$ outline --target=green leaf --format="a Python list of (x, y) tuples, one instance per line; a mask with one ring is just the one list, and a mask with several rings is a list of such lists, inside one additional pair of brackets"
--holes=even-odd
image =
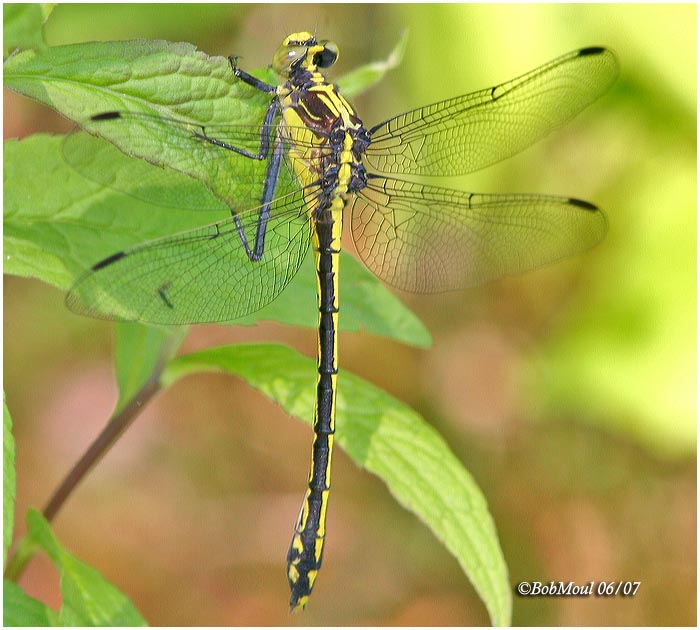
[(34, 627), (59, 626), (58, 614), (46, 605), (25, 593), (23, 589), (6, 578), (3, 583), (3, 626), (8, 627)]
[[(504, 625), (510, 622), (511, 594), (505, 562), (499, 546), (496, 530), (483, 496), (471, 477), (438, 433), (418, 414), (395, 399), (354, 375), (344, 372), (340, 377), (337, 398), (337, 441), (359, 466), (379, 476), (397, 500), (425, 523), (457, 559), (484, 602), (495, 625)], [(168, 385), (188, 374), (201, 371), (220, 371), (237, 375), (278, 403), (290, 414), (310, 424), (314, 407), (316, 362), (284, 346), (257, 344), (220, 347), (176, 358), (169, 365), (163, 375), (163, 384)]]
[[(95, 143), (110, 155), (106, 160), (102, 152), (97, 152), (99, 168), (108, 171), (131, 196), (126, 196), (87, 179), (66, 164), (61, 152), (62, 137), (39, 135), (20, 141), (6, 141), (4, 147), (4, 273), (38, 278), (63, 290), (68, 289), (77, 276), (96, 262), (116, 252), (141, 242), (204, 225), (228, 215), (228, 209), (196, 181), (173, 171), (162, 171), (142, 161), (127, 157), (103, 142), (81, 134), (78, 142), (85, 143), (86, 148), (95, 148)], [(420, 321), (362, 265), (348, 256), (342, 256), (342, 301), (341, 330), (362, 330), (422, 347), (430, 345), (430, 336)], [(263, 319), (316, 328), (317, 323), (315, 271), (311, 257), (307, 256), (301, 270), (280, 297), (262, 310), (235, 322), (247, 326)], [(192, 201), (195, 208), (220, 203), (221, 211), (183, 211), (144, 202), (140, 197), (157, 196), (166, 182), (173, 186), (174, 194)], [(153, 182), (154, 189), (144, 193), (141, 181)]]
[[(194, 228), (221, 218), (228, 211), (222, 202), (220, 212), (185, 212), (152, 205), (132, 196), (127, 196), (88, 179), (67, 164), (62, 154), (63, 137), (39, 134), (20, 141), (12, 140), (4, 142), (4, 205), (3, 210), (5, 254), (4, 273), (37, 278), (64, 290), (68, 289), (78, 275), (97, 261), (126, 247), (173, 232)], [(119, 156), (121, 161), (112, 165), (114, 176), (137, 182), (151, 171), (160, 172), (142, 161), (128, 158), (112, 147), (109, 158)], [(190, 178), (172, 172), (175, 194), (189, 195), (192, 201), (212, 199), (204, 187)], [(110, 145), (81, 133), (79, 141), (88, 149)], [(98, 167), (107, 170), (111, 162), (98, 152)], [(132, 192), (124, 183), (126, 193)]]
[(4, 391), (3, 394), (3, 522), (4, 542), (3, 551), (3, 566), (5, 566), (7, 559), (7, 553), (12, 541), (14, 522), (14, 513), (16, 490), (15, 445), (12, 430), (12, 420), (4, 398)]
[(43, 38), (42, 27), (47, 19), (54, 5), (50, 4), (22, 3), (3, 4), (3, 57), (16, 49), (42, 49), (47, 47)]
[(119, 388), (119, 398), (114, 412), (115, 416), (129, 403), (133, 401), (148, 382), (159, 377), (162, 370), (174, 354), (186, 335), (187, 327), (160, 327), (129, 323), (117, 323), (115, 330), (115, 359), (116, 375)]
[(61, 625), (76, 626), (143, 626), (147, 624), (127, 597), (111, 584), (96, 570), (63, 549), (52, 532), (49, 525), (39, 512), (30, 509), (27, 515), (29, 536), (33, 542), (45, 551), (59, 571), (61, 578), (61, 591), (63, 602), (59, 617)]
[(404, 30), (394, 48), (385, 60), (370, 63), (357, 68), (338, 79), (337, 82), (344, 96), (351, 98), (365, 91), (383, 79), (387, 72), (399, 66), (403, 58), (408, 42), (408, 30)]
[[(176, 137), (164, 126), (141, 125), (138, 118), (112, 123), (90, 123), (90, 115), (111, 110), (152, 113), (208, 124), (222, 123), (259, 126), (270, 98), (235, 78), (225, 58), (207, 56), (190, 45), (137, 40), (55, 47), (41, 55), (28, 50), (7, 62), (3, 78), (7, 86), (44, 103), (117, 144), (123, 150), (158, 165), (176, 167), (179, 173), (152, 167), (141, 161), (129, 160), (113, 149), (98, 149), (92, 172), (104, 180), (104, 171), (108, 169), (116, 187), (132, 196), (128, 200), (80, 177), (64, 164), (57, 145), (48, 140), (40, 160), (38, 144), (24, 147), (6, 143), (5, 202), (6, 237), (10, 245), (5, 270), (24, 275), (36, 275), (65, 289), (83, 269), (127, 246), (201, 226), (230, 217), (229, 207), (248, 208), (259, 195), (251, 195), (251, 181), (258, 187), (264, 178), (265, 164), (227, 151), (217, 152), (217, 160), (203, 159), (187, 138)], [(431, 340), (423, 325), (368, 273), (353, 261), (344, 263), (342, 329), (365, 330), (426, 347)], [(299, 281), (268, 307), (236, 323), (249, 324), (264, 318), (297, 325), (317, 326), (315, 275), (307, 258), (305, 269), (296, 275)], [(174, 211), (169, 205), (186, 198), (191, 207), (211, 210), (195, 212)], [(95, 139), (74, 139), (70, 142), (84, 143), (92, 160)], [(142, 202), (158, 198), (160, 208)], [(36, 227), (40, 238), (34, 239)]]
[(52, 47), (41, 53), (25, 51), (8, 60), (5, 66), (3, 79), (6, 86), (53, 108), (79, 123), (87, 122), (91, 115), (107, 111), (124, 110), (177, 115), (204, 123), (236, 121), (240, 124), (259, 124), (270, 97), (256, 91), (235, 78), (226, 59), (222, 57), (210, 57), (189, 44), (161, 41), (131, 40), (119, 42), (94, 42)]
[(251, 181), (263, 182), (266, 163), (247, 158), (230, 151), (216, 151), (217, 160), (205, 159), (213, 148), (205, 143), (192, 144), (190, 133), (176, 137), (168, 126), (154, 126), (142, 118), (132, 116), (128, 119), (91, 121), (93, 115), (117, 110), (140, 114), (158, 115), (203, 125), (230, 124), (260, 126), (271, 97), (236, 79), (227, 60), (222, 57), (210, 57), (189, 44), (158, 41), (133, 40), (124, 42), (96, 42), (49, 48), (43, 55), (28, 51), (9, 59), (4, 68), (4, 81), (6, 86), (53, 108), (90, 131), (111, 141), (129, 155), (140, 157), (156, 165), (174, 168), (206, 183), (210, 190), (233, 207), (246, 208), (251, 206)]

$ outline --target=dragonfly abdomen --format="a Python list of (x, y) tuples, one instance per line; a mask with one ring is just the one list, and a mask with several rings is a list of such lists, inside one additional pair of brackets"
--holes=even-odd
[(316, 261), (319, 303), (318, 360), (317, 387), (314, 420), (314, 437), (312, 449), (312, 461), (307, 490), (288, 554), (288, 575), (291, 591), (290, 605), (292, 609), (301, 608), (306, 604), (321, 564), (326, 527), (325, 523), (330, 485), (331, 463), (335, 425), (335, 408), (338, 365), (337, 360), (338, 292), (338, 267), (342, 226), (342, 206), (332, 202), (330, 208), (321, 210), (324, 219), (316, 224), (313, 238)]
[(339, 309), (338, 288), (339, 261), (344, 210), (348, 193), (355, 192), (366, 180), (360, 159), (366, 143), (361, 140), (367, 135), (350, 105), (338, 93), (334, 85), (318, 80), (316, 73), (311, 73), (317, 80), (311, 81), (304, 75), (305, 87), (289, 84), (290, 94), (282, 111), (293, 143), (295, 133), (300, 133), (307, 142), (311, 134), (297, 131), (301, 127), (312, 132), (316, 147), (293, 147), (290, 151), (293, 167), (299, 179), (310, 188), (308, 210), (313, 228), (312, 241), (316, 267), (319, 316), (317, 392), (315, 406), (312, 460), (308, 485), (288, 554), (288, 576), (291, 592), (290, 603), (292, 610), (302, 608), (308, 600), (321, 565), (324, 546), (335, 422), (336, 391), (338, 367), (337, 338)]

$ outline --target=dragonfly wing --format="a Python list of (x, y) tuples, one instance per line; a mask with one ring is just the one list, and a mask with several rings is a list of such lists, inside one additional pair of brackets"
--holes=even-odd
[[(89, 179), (119, 191), (157, 205), (185, 209), (219, 209), (219, 199), (232, 209), (249, 208), (260, 199), (266, 172), (266, 160), (254, 159), (229, 147), (255, 155), (259, 154), (262, 136), (267, 136), (271, 153), (276, 132), (281, 129), (280, 140), (288, 145), (294, 129), (294, 146), (310, 147), (313, 142), (310, 130), (267, 125), (249, 125), (227, 124), (208, 125), (152, 114), (126, 111), (99, 115), (81, 123), (85, 130), (106, 140), (108, 144), (96, 138), (87, 139), (79, 133), (69, 135), (63, 143), (63, 156), (68, 164)], [(129, 161), (125, 156), (142, 159)], [(208, 189), (201, 192), (202, 183)]]
[(296, 273), (309, 247), (310, 227), (305, 205), (309, 200), (301, 188), (273, 201), (265, 235), (264, 253), (259, 261), (251, 261), (243, 245), (241, 230), (252, 249), (258, 227), (259, 209), (238, 213), (238, 224), (233, 217), (214, 224), (159, 239), (119, 252), (96, 264), (77, 281), (66, 298), (67, 307), (79, 314), (106, 319), (147, 322), (157, 324), (181, 324), (230, 321), (256, 311), (275, 299)]
[(584, 251), (601, 241), (607, 230), (607, 220), (599, 209), (586, 202), (564, 197), (529, 194), (480, 194), (422, 185), (411, 182), (374, 176), (352, 201), (351, 230), (359, 256), (378, 277), (396, 288), (417, 293), (433, 293), (475, 286), (503, 276), (522, 273)]
[(160, 168), (140, 159), (127, 156), (114, 145), (107, 141), (80, 131), (76, 131), (66, 136), (61, 146), (64, 159), (72, 168), (88, 179), (106, 187), (158, 206), (177, 209), (208, 211), (222, 209), (227, 212), (227, 205), (214, 197), (202, 182), (171, 168)]
[(604, 93), (614, 81), (618, 73), (617, 60), (611, 51), (603, 48), (586, 48), (564, 55), (518, 78), (494, 87), (436, 103), (407, 112), (383, 122), (371, 129), (372, 142), (366, 153), (367, 163), (380, 172), (431, 175), (461, 175), (478, 170), (515, 154), (564, 124)]

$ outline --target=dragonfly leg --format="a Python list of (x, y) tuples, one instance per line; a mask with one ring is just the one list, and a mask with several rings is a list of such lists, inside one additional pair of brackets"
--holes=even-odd
[(233, 213), (233, 217), (239, 237), (249, 259), (253, 262), (261, 261), (263, 255), (265, 238), (272, 203), (276, 189), (284, 151), (284, 146), (279, 136), (275, 142), (268, 164), (263, 189), (260, 206), (260, 212), (257, 223), (254, 247), (251, 249), (237, 213)]
[(279, 103), (277, 99), (273, 99), (266, 112), (261, 129), (259, 151), (255, 153), (248, 151), (216, 138), (211, 137), (207, 134), (205, 125), (200, 127), (201, 132), (196, 132), (195, 136), (200, 139), (214, 145), (234, 152), (245, 157), (261, 161), (267, 159), (269, 153), (270, 139), (270, 135), (273, 121), (279, 110)]
[(269, 84), (251, 75), (238, 67), (236, 61), (239, 57), (232, 55), (228, 57), (231, 68), (235, 76), (247, 84), (262, 92), (273, 94), (277, 93), (277, 86)]

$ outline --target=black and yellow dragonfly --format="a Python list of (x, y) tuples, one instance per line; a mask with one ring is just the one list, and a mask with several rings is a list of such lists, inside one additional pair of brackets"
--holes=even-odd
[[(572, 198), (534, 194), (479, 194), (433, 186), (404, 176), (452, 176), (470, 173), (517, 153), (569, 120), (607, 90), (617, 75), (617, 63), (611, 51), (596, 46), (571, 52), (505, 84), (411, 110), (367, 129), (351, 106), (320, 71), (333, 65), (339, 55), (336, 46), (305, 31), (288, 36), (274, 55), (272, 67), (284, 82), (271, 86), (240, 69), (234, 56), (229, 61), (236, 78), (271, 98), (261, 125), (208, 126), (139, 112), (104, 112), (91, 117), (92, 129), (109, 128), (108, 138), (123, 138), (130, 154), (142, 157), (157, 152), (165, 129), (169, 142), (185, 148), (188, 161), (209, 163), (205, 184), (230, 206), (230, 216), (219, 222), (126, 249), (99, 262), (77, 280), (66, 299), (74, 312), (96, 317), (164, 324), (179, 324), (230, 321), (258, 310), (276, 298), (293, 278), (311, 245), (315, 257), (318, 297), (318, 368), (312, 461), (307, 490), (287, 557), (292, 609), (305, 606), (321, 565), (330, 481), (338, 368), (339, 260), (343, 219), (347, 215), (357, 253), (370, 270), (391, 286), (410, 292), (429, 293), (470, 287), (509, 274), (520, 273), (587, 250), (603, 239), (607, 228), (605, 216), (594, 204)], [(237, 160), (266, 162), (264, 176), (252, 177), (246, 169), (223, 178), (211, 164), (230, 164), (222, 157), (235, 155)], [(173, 158), (167, 166), (192, 174)], [(135, 135), (127, 123), (136, 123), (143, 133)]]

